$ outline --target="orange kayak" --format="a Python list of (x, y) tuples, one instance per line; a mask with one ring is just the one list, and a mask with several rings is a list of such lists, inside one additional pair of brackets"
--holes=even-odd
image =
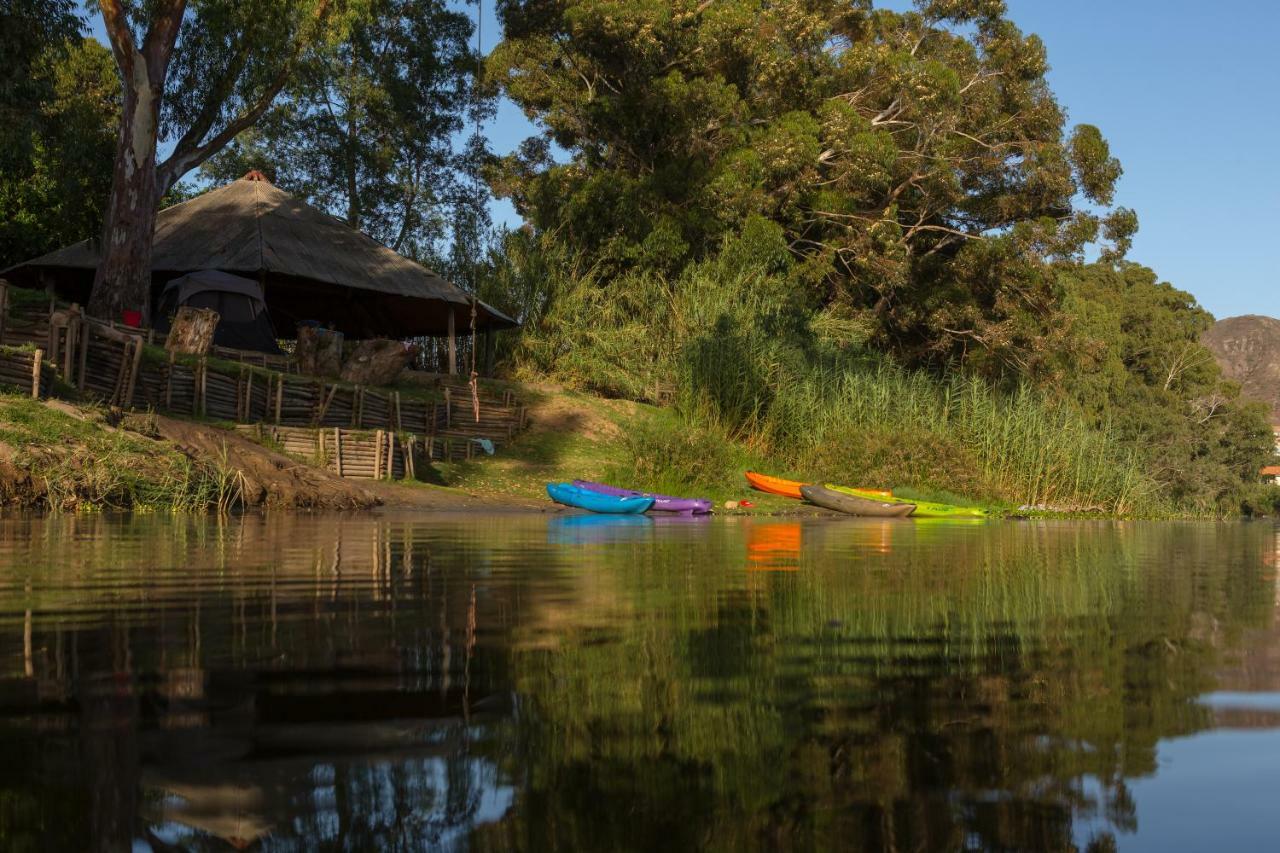
[(758, 490), (790, 498), (801, 499), (800, 489), (805, 483), (785, 479), (749, 471), (745, 473), (747, 480), (752, 487)]
[[(757, 490), (799, 500), (803, 498), (799, 489), (808, 483), (780, 478), (754, 472), (746, 471), (745, 476), (750, 485)], [(891, 496), (891, 492), (886, 490), (863, 489), (862, 492), (872, 495)]]

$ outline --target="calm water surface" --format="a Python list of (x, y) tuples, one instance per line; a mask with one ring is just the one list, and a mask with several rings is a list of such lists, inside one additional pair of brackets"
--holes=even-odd
[(693, 521), (550, 516), (277, 516), (230, 519), (7, 518), (0, 529), (0, 850), (904, 850), (1273, 850), (1280, 846), (1280, 626), (1277, 622), (1277, 530), (1268, 524), (1078, 523), (954, 523), (744, 519)]

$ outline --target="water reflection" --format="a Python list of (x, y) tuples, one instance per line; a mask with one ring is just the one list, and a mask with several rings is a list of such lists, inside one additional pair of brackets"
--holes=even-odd
[(1163, 742), (1219, 727), (1272, 729), (1280, 715), (1280, 632), (1276, 620), (1275, 532), (1260, 525), (1004, 523), (505, 516), (413, 518), (282, 515), (225, 520), (87, 517), (0, 520), (0, 750), (0, 848), (7, 849), (680, 849), (1107, 849), (1139, 840), (1174, 814), (1139, 804), (1133, 785), (1175, 772), (1157, 765)]

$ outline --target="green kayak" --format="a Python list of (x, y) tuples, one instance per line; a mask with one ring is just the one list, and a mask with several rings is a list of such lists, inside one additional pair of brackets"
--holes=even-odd
[[(894, 498), (894, 500), (916, 504), (916, 510), (911, 517), (916, 518), (982, 518), (987, 516), (987, 512), (981, 508), (965, 507), (922, 501), (906, 498)], [(830, 484), (826, 484), (826, 488), (841, 493), (870, 500), (885, 501), (884, 493), (867, 492), (857, 489)]]

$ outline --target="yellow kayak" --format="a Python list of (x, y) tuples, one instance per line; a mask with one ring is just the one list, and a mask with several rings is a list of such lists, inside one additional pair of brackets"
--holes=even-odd
[[(916, 518), (982, 518), (987, 516), (987, 512), (981, 508), (963, 507), (953, 505), (916, 500), (908, 498), (894, 498), (899, 501), (915, 504), (916, 510), (911, 517)], [(826, 488), (855, 497), (872, 500), (884, 500), (883, 493), (873, 492), (831, 484), (827, 484)]]

